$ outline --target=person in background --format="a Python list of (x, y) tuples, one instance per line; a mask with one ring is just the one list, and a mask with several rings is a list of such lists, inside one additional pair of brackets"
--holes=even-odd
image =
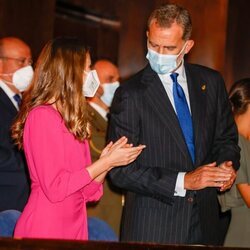
[(95, 109), (103, 118), (103, 119), (107, 121), (107, 115), (113, 99), (114, 94), (116, 90), (119, 86), (119, 77), (120, 79), (119, 71), (116, 65), (114, 65), (111, 61), (103, 59), (96, 61), (92, 68), (97, 71), (98, 76), (100, 81), (100, 85), (94, 97), (89, 99), (89, 103), (91, 107)]
[(10, 128), (19, 110), (19, 106), (21, 101), (22, 93), (30, 82), (33, 75), (33, 71), (31, 66), (32, 62), (32, 57), (30, 47), (25, 42), (18, 38), (14, 37), (5, 37), (0, 39), (0, 211), (9, 210), (15, 210), (22, 211), (27, 201), (29, 193), (29, 187), (27, 169), (25, 158), (23, 152), (19, 150), (12, 142)]
[(179, 244), (202, 244), (219, 245), (219, 206), (216, 193), (230, 188), (236, 176), (235, 171), (239, 166), (240, 151), (237, 144), (238, 138), (237, 130), (233, 117), (224, 82), (220, 74), (216, 71), (206, 67), (185, 62), (184, 57), (193, 47), (194, 42), (191, 38), (192, 23), (190, 15), (186, 9), (175, 4), (165, 4), (154, 10), (148, 19), (147, 42), (148, 51), (147, 56), (149, 64), (134, 76), (119, 87), (116, 91), (110, 111), (109, 140), (115, 140), (124, 134), (133, 145), (146, 144), (146, 148), (138, 158), (126, 168), (118, 168), (111, 170), (110, 175), (113, 183), (126, 191), (125, 204), (122, 218), (121, 241), (128, 241)]
[(223, 212), (231, 208), (231, 220), (224, 244), (224, 246), (231, 247), (250, 247), (250, 237), (249, 239), (250, 231), (250, 182), (250, 78), (245, 78), (234, 83), (229, 92), (229, 97), (232, 107), (233, 112), (239, 135), (239, 145), (241, 149), (241, 154), (240, 165), (235, 182), (230, 190), (221, 195), (220, 200)]
[(96, 72), (90, 70), (90, 55), (83, 42), (76, 38), (57, 38), (47, 43), (43, 49), (38, 59), (32, 83), (24, 95), (23, 104), (12, 128), (12, 136), (19, 148), (23, 148), (26, 156), (31, 182), (31, 193), (28, 201), (16, 225), (14, 236), (18, 238), (78, 239), (83, 240), (88, 238), (87, 225), (86, 202), (97, 200), (102, 196), (102, 184), (108, 171), (118, 165), (126, 165), (135, 160), (145, 146), (142, 145), (135, 147), (127, 143), (127, 137), (122, 137), (114, 143), (109, 143), (102, 152), (99, 160), (92, 164), (90, 158), (89, 147), (87, 139), (90, 133), (90, 128), (87, 116), (87, 105), (84, 96), (93, 96), (99, 85), (99, 81)]
[[(90, 119), (91, 127), (91, 136), (89, 141), (92, 161), (94, 162), (99, 159), (101, 153), (106, 144), (106, 137), (108, 122), (107, 116), (115, 91), (119, 85), (118, 81), (120, 77), (118, 68), (110, 61), (104, 59), (96, 61), (92, 68), (95, 69), (100, 80), (100, 85), (96, 93), (93, 98), (88, 98)], [(104, 184), (104, 194), (101, 200), (96, 203), (89, 203), (87, 208), (88, 216), (97, 217), (103, 220), (109, 224), (113, 229), (118, 237), (119, 235), (120, 225), (122, 209), (122, 195), (120, 190), (112, 185), (108, 178)]]

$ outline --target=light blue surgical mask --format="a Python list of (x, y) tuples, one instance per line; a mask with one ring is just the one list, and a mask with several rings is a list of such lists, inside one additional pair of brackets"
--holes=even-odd
[(101, 100), (109, 107), (110, 107), (116, 90), (119, 86), (120, 85), (118, 81), (111, 83), (104, 83), (101, 85), (103, 88), (104, 93), (103, 94), (101, 97)]
[[(149, 61), (151, 68), (158, 74), (166, 74), (171, 72), (175, 70), (180, 65), (182, 61), (184, 56), (184, 54), (183, 52), (186, 46), (186, 42), (178, 55), (170, 55), (157, 53), (157, 52), (149, 48), (148, 47), (148, 52), (146, 56), (146, 57)], [(182, 52), (183, 54), (181, 57)]]

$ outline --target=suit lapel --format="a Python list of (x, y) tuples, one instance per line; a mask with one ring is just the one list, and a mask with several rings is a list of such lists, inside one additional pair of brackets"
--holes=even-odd
[(205, 125), (204, 113), (206, 109), (206, 90), (207, 86), (206, 81), (203, 80), (198, 71), (194, 71), (196, 70), (191, 66), (193, 65), (185, 64), (185, 68), (188, 86), (190, 102), (192, 117), (194, 133), (195, 143), (195, 156), (196, 154), (195, 161), (196, 165), (199, 165), (202, 154), (202, 143), (203, 133), (202, 129), (203, 127), (204, 129)]
[(0, 86), (0, 102), (2, 102), (8, 112), (15, 116), (17, 114), (17, 110), (9, 98)]
[[(184, 156), (189, 155), (188, 150), (180, 127), (178, 119), (170, 101), (161, 81), (156, 73), (148, 66), (145, 70), (142, 79), (142, 83), (147, 84), (147, 89), (145, 92), (145, 96), (148, 102), (151, 106), (155, 112), (155, 113), (167, 128), (170, 132), (173, 138), (173, 139), (180, 149)], [(191, 158), (189, 156), (190, 160), (191, 162)]]

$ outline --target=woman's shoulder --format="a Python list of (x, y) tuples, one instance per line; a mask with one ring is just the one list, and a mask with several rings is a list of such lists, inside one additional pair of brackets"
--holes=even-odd
[(245, 169), (249, 169), (250, 171), (250, 141), (241, 135), (239, 135), (239, 145), (241, 149), (241, 157), (240, 162), (241, 166), (239, 170), (240, 171), (244, 169), (245, 172)]
[(41, 120), (46, 120), (51, 123), (54, 120), (62, 120), (62, 118), (59, 112), (51, 105), (40, 105), (31, 109), (28, 115), (27, 120), (36, 118), (35, 119), (38, 121)]
[(239, 145), (241, 149), (241, 155), (245, 157), (247, 160), (248, 163), (250, 160), (250, 141), (248, 140), (244, 137), (240, 135), (239, 136)]

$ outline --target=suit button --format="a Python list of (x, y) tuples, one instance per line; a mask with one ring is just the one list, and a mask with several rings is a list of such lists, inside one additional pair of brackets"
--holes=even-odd
[(192, 197), (188, 197), (187, 201), (190, 203), (192, 203), (194, 199)]

